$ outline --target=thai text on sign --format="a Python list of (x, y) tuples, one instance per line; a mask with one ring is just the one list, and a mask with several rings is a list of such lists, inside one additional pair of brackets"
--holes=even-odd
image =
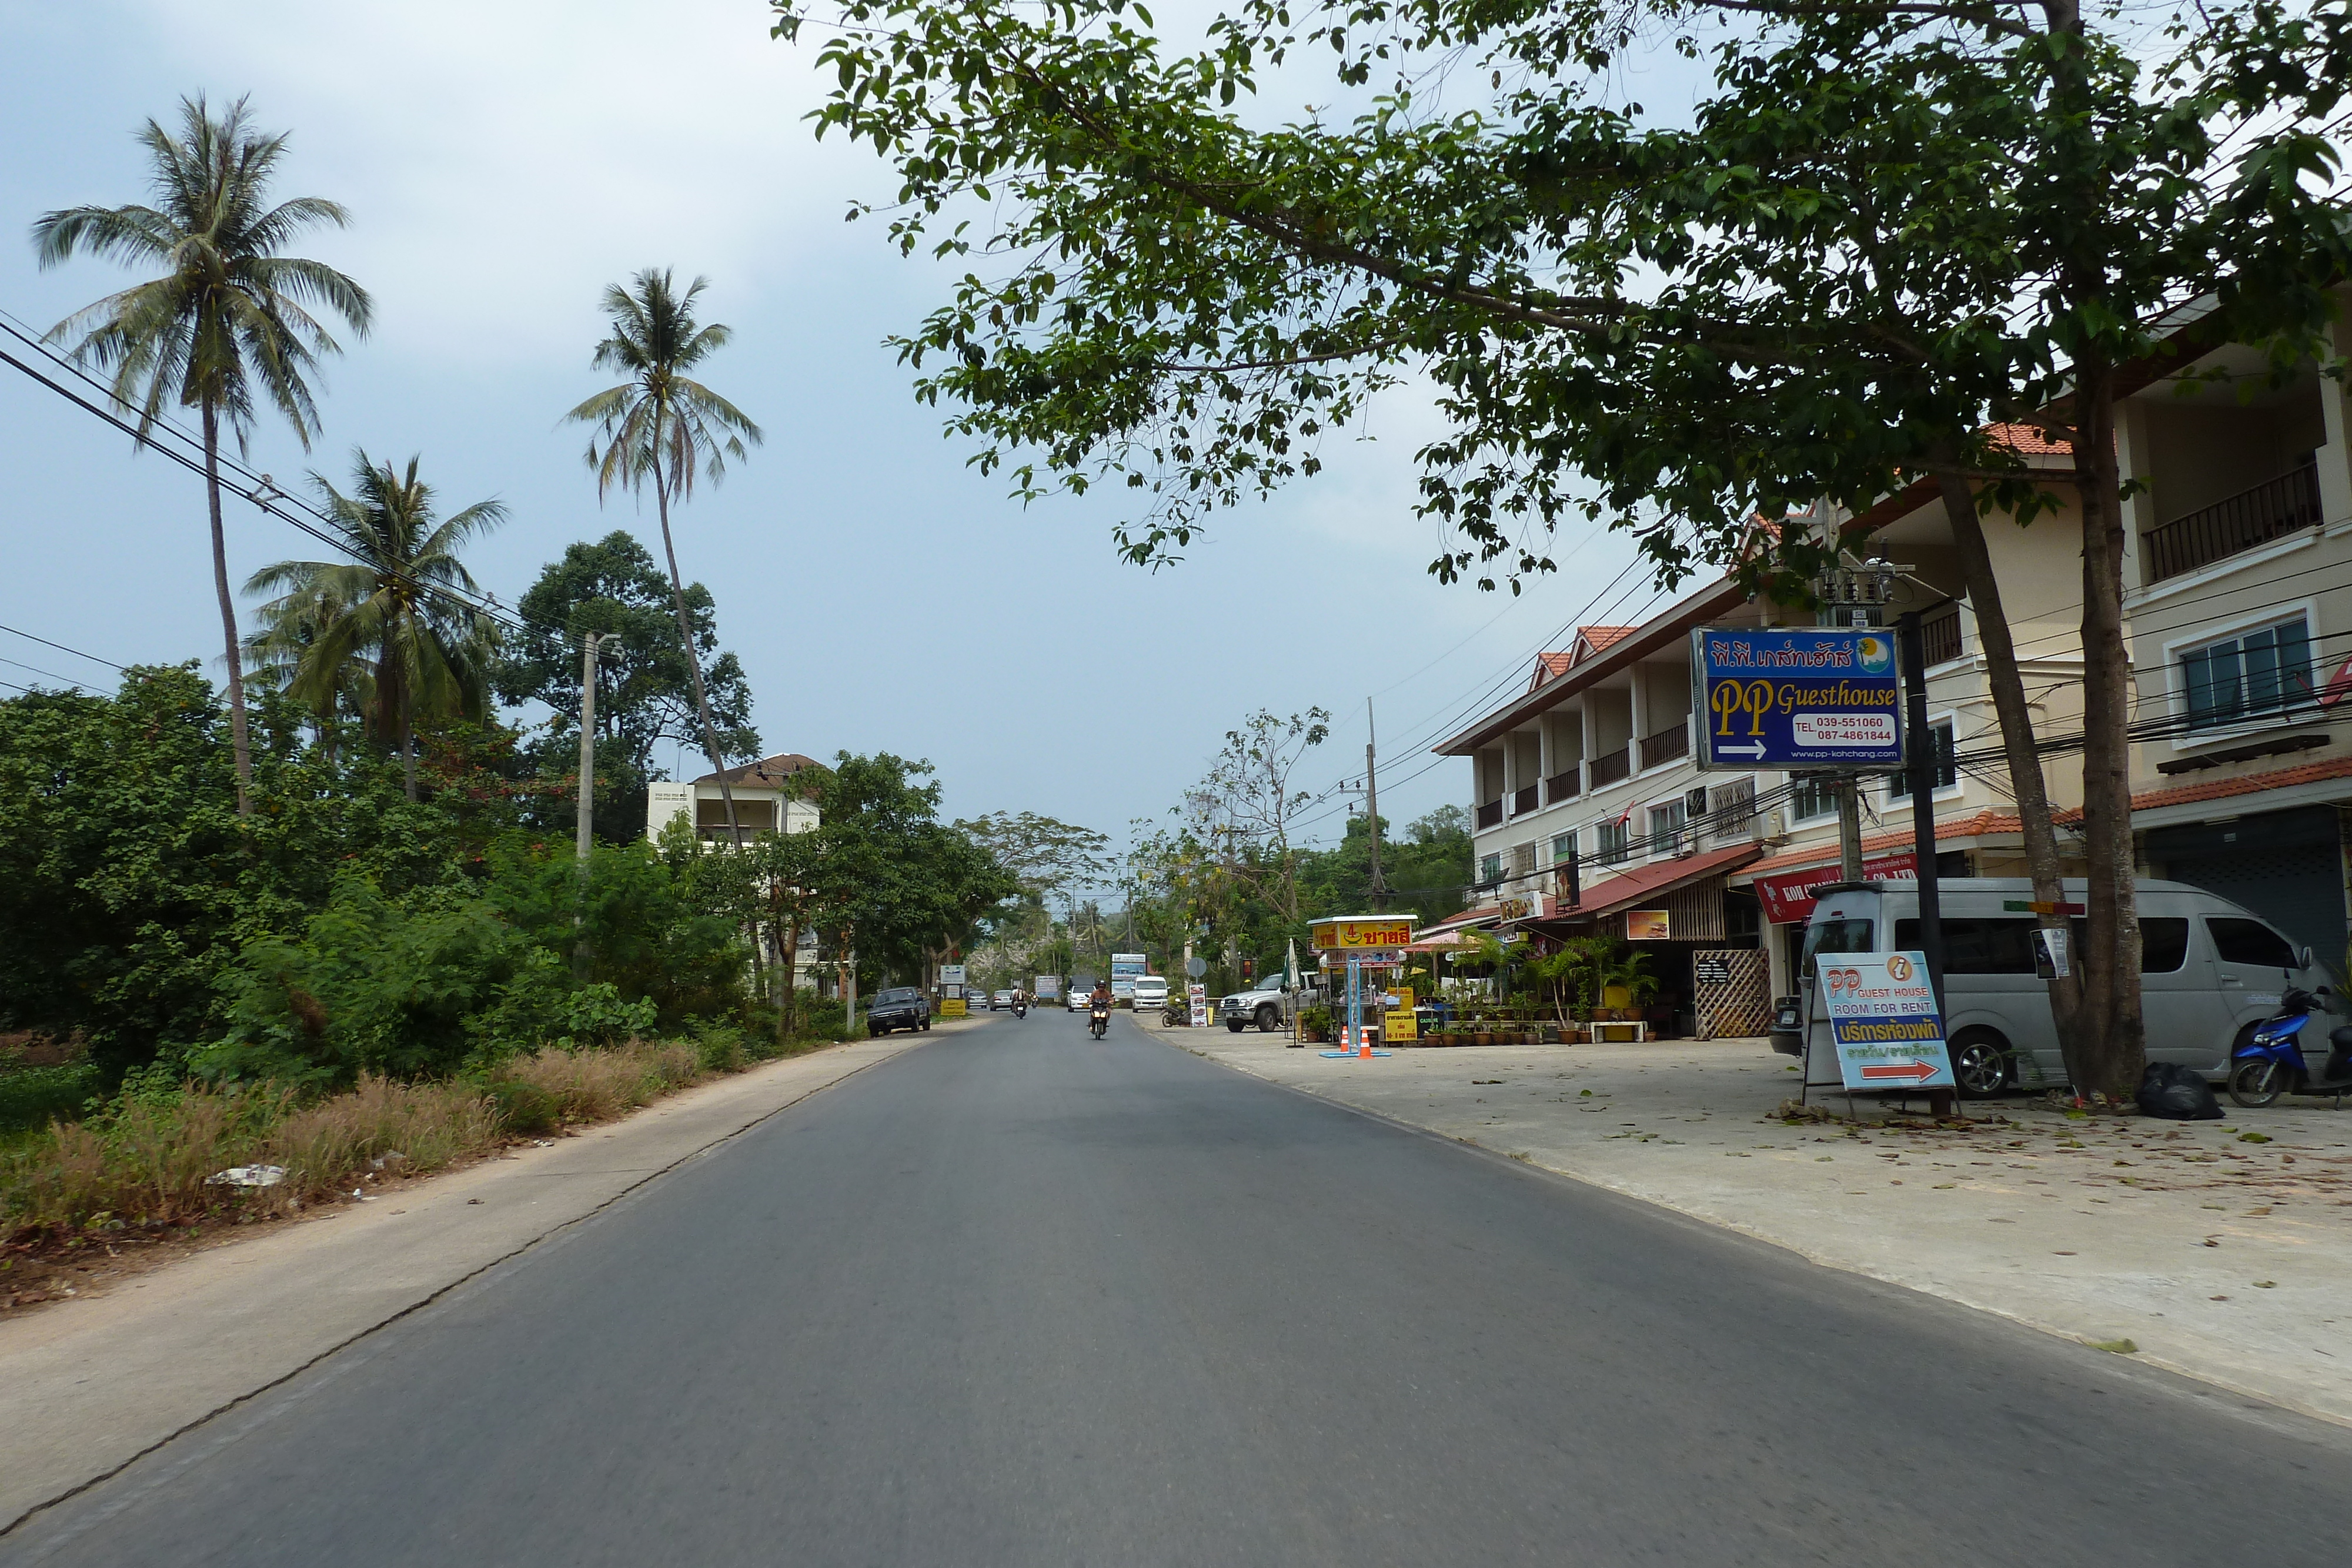
[(1311, 946), (1318, 951), (1350, 951), (1400, 948), (1412, 943), (1415, 921), (1412, 916), (1389, 918), (1339, 919), (1313, 922), (1310, 927)]
[(1941, 1019), (1922, 952), (1899, 952), (1816, 956), (1817, 983), (1827, 1011), (1844, 1086), (1849, 1090), (1950, 1087), (1954, 1083)]
[(1892, 633), (1874, 628), (1700, 629), (1691, 634), (1702, 766), (1722, 768), (1805, 767), (1895, 768), (1903, 763), (1900, 694)]

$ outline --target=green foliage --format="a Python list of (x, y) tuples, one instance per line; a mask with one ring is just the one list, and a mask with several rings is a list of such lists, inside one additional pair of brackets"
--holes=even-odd
[(83, 1035), (109, 1075), (215, 1038), (222, 1018), (215, 979), (247, 940), (293, 927), (323, 904), (339, 873), (363, 871), (394, 897), (457, 878), (506, 808), (499, 798), (414, 803), (404, 800), (397, 770), (362, 752), (331, 755), (303, 738), (300, 713), (269, 695), (256, 706), (256, 811), (239, 820), (226, 719), (209, 684), (185, 667), (130, 669), (115, 697), (42, 693), (0, 703), (0, 1026)]
[(81, 1061), (46, 1066), (0, 1069), (0, 1134), (41, 1126), (54, 1118), (69, 1118), (102, 1092), (101, 1071), (94, 1062)]
[[(680, 643), (668, 580), (641, 543), (623, 530), (597, 541), (575, 543), (546, 568), (518, 604), (527, 628), (513, 637), (493, 676), (499, 697), (509, 704), (539, 703), (554, 711), (558, 721), (532, 747), (540, 772), (558, 779), (576, 771), (581, 673), (579, 638), (586, 632), (601, 633), (595, 707), (598, 731), (596, 831), (616, 843), (643, 837), (646, 784), (656, 776), (655, 749), (665, 741), (700, 744), (692, 681)], [(751, 695), (739, 659), (718, 646), (712, 595), (701, 582), (689, 582), (682, 591), (723, 757), (741, 760), (760, 755), (761, 738), (751, 723)]]

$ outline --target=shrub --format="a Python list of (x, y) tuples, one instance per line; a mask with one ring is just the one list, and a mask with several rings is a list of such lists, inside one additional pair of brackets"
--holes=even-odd
[(37, 1127), (54, 1119), (70, 1118), (100, 1092), (101, 1072), (98, 1065), (88, 1061), (57, 1065), (0, 1071), (0, 1132)]

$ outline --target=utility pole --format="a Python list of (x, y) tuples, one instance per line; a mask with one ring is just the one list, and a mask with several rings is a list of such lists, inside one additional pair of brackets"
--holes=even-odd
[(1376, 766), (1376, 732), (1374, 728), (1372, 699), (1367, 697), (1368, 739), (1366, 749), (1366, 799), (1370, 834), (1370, 881), (1372, 909), (1375, 914), (1386, 913), (1387, 894), (1381, 862), (1381, 826), (1377, 805)]
[(576, 825), (576, 855), (583, 863), (590, 858), (593, 838), (593, 762), (595, 715), (595, 682), (597, 649), (604, 634), (592, 632), (583, 636), (578, 800)]

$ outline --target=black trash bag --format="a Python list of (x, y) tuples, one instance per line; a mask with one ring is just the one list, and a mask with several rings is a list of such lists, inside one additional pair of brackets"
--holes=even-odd
[(2139, 1110), (2149, 1117), (2185, 1121), (2220, 1120), (2224, 1114), (2210, 1087), (2199, 1072), (2178, 1063), (2152, 1062), (2147, 1065), (2136, 1096)]

